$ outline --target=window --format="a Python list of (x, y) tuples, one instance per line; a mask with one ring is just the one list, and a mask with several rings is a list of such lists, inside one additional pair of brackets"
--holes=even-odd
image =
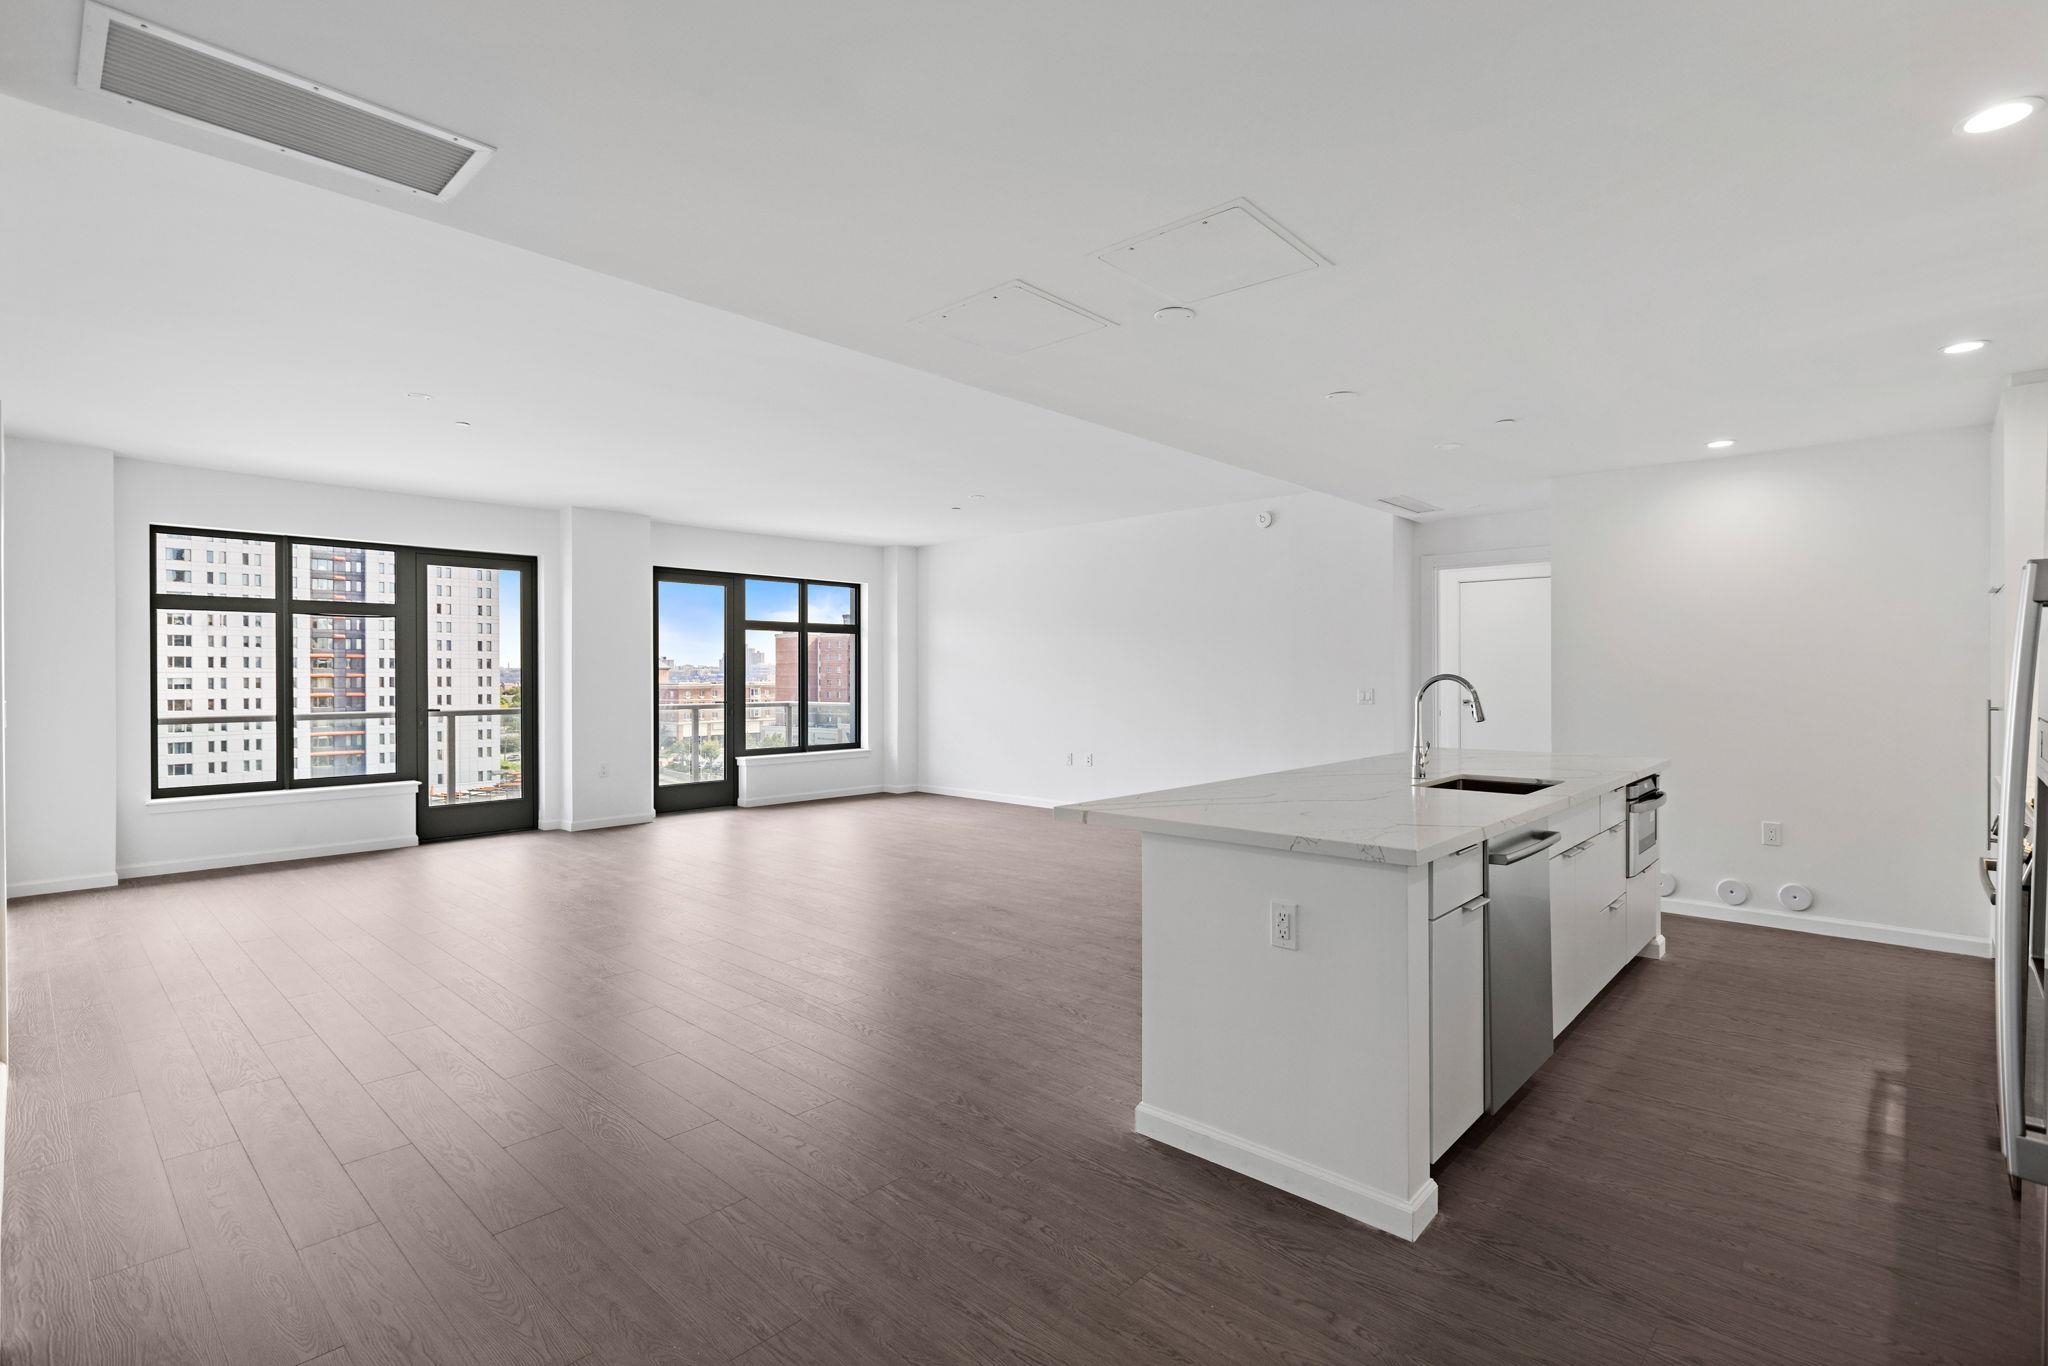
[(745, 694), (741, 753), (746, 754), (849, 748), (859, 745), (859, 588), (852, 584), (769, 578), (746, 578), (743, 583)]
[[(153, 528), (155, 795), (247, 790), (384, 778), (398, 773), (397, 550)], [(195, 753), (219, 757), (195, 764), (186, 757)], [(197, 645), (213, 653), (188, 653)]]

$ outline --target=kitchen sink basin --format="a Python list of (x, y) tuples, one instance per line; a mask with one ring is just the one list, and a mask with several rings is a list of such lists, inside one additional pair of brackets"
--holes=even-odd
[(1419, 784), (1424, 787), (1464, 791), (1519, 795), (1531, 793), (1556, 785), (1556, 780), (1539, 780), (1478, 775), (1455, 775)]

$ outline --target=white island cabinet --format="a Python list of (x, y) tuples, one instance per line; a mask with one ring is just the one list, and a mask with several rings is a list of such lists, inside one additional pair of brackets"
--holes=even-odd
[(1488, 1107), (1488, 845), (1537, 831), (1559, 835), (1550, 849), (1553, 1029), (1562, 1030), (1644, 943), (1636, 934), (1656, 919), (1633, 904), (1625, 878), (1625, 785), (1663, 768), (1659, 759), (1439, 750), (1430, 781), (1475, 774), (1542, 785), (1523, 792), (1460, 790), (1411, 784), (1406, 755), (1391, 755), (1059, 808), (1058, 818), (1132, 828), (1142, 833), (1142, 1076), (1137, 1131), (1412, 1240), (1434, 1216), (1438, 1191), (1429, 1167)]

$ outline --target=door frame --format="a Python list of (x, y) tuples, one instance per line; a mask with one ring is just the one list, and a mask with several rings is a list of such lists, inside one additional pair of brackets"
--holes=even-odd
[[(541, 686), (538, 631), (538, 559), (534, 557), (409, 548), (410, 572), (401, 571), (400, 629), (410, 643), (414, 666), (400, 677), (400, 708), (403, 715), (409, 690), (413, 716), (416, 793), (416, 834), (421, 843), (538, 828), (541, 752), (538, 723)], [(434, 806), (430, 804), (431, 762), (426, 757), (433, 709), (427, 704), (430, 657), (425, 568), (431, 564), (490, 569), (513, 569), (524, 573), (520, 610), (521, 656), (520, 706), (522, 791), (520, 798), (482, 803)], [(408, 578), (414, 591), (403, 591)]]
[[(652, 600), (650, 646), (656, 668), (660, 663), (661, 587), (669, 582), (721, 587), (724, 591), (723, 651), (726, 680), (724, 703), (725, 777), (715, 781), (665, 785), (660, 782), (661, 684), (657, 678), (651, 712), (653, 765), (648, 776), (652, 787), (655, 814), (738, 806), (740, 743), (744, 736), (746, 679), (744, 644), (745, 622), (742, 599), (745, 576), (718, 572), (655, 567)], [(740, 661), (738, 685), (730, 676), (734, 661)]]
[[(1437, 563), (1428, 568), (1429, 619), (1427, 623), (1429, 652), (1417, 657), (1431, 662), (1426, 674), (1460, 671), (1454, 640), (1447, 643), (1445, 626), (1456, 621), (1456, 599), (1443, 593), (1446, 585), (1504, 579), (1552, 578), (1552, 568), (1547, 549), (1535, 555), (1512, 557), (1496, 551), (1473, 563)], [(1439, 747), (1457, 748), (1459, 738), (1454, 729), (1460, 714), (1456, 708), (1444, 709), (1441, 691), (1430, 698), (1423, 732)], [(1463, 556), (1430, 557), (1451, 560), (1468, 558)]]

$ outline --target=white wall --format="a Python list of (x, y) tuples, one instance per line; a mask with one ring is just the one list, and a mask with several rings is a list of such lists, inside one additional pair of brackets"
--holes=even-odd
[[(921, 557), (920, 757), (925, 790), (1040, 804), (1146, 790), (1399, 749), (1406, 744), (1407, 719), (1400, 695), (1408, 670), (1404, 608), (1410, 550), (1406, 530), (1386, 514), (1322, 495), (1306, 495), (926, 548)], [(1261, 507), (1276, 513), (1270, 530), (1255, 524)], [(1359, 689), (1377, 690), (1377, 705), (1358, 705)]]
[(653, 722), (654, 695), (651, 522), (636, 514), (572, 508), (561, 511), (564, 670), (560, 675), (562, 753), (564, 757), (562, 827), (573, 832), (652, 820)]
[(117, 662), (114, 620), (108, 607), (115, 593), (113, 506), (115, 462), (111, 452), (14, 439), (6, 447), (10, 519), (5, 544), (6, 691), (8, 709), (7, 786), (19, 798), (6, 808), (9, 889), (15, 895), (111, 885), (116, 869), (115, 809)]
[[(1663, 867), (1679, 879), (1677, 911), (1720, 911), (1713, 884), (1732, 875), (1753, 887), (1743, 919), (1939, 948), (1982, 952), (1990, 922), (1972, 863), (1983, 847), (1983, 617), (1989, 434), (1970, 429), (1566, 478), (1553, 485), (1554, 711), (1558, 749), (1669, 756)], [(1804, 915), (1779, 911), (1775, 891), (1787, 880), (1809, 884), (1817, 900)], [(1783, 848), (1761, 846), (1759, 824), (1783, 822)]]

